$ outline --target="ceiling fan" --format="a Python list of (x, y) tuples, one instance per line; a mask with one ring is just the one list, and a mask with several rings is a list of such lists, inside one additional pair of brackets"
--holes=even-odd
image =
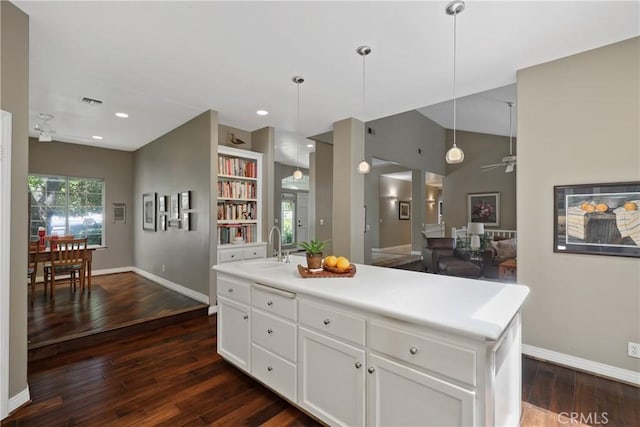
[(505, 173), (509, 173), (514, 171), (516, 164), (516, 157), (513, 153), (512, 148), (512, 112), (513, 102), (508, 101), (506, 103), (509, 108), (510, 119), (509, 144), (509, 155), (502, 158), (500, 163), (488, 165), (481, 166), (482, 172), (486, 172), (500, 167), (505, 166)]

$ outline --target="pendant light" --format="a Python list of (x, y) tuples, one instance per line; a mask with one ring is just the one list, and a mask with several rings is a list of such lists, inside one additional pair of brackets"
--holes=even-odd
[(445, 158), (447, 163), (452, 164), (461, 163), (464, 159), (464, 153), (456, 144), (456, 47), (457, 49), (456, 40), (456, 27), (457, 15), (465, 9), (465, 5), (464, 1), (456, 0), (449, 3), (446, 8), (446, 14), (452, 15), (454, 19), (453, 58), (453, 147), (447, 151)]
[[(361, 46), (356, 49), (357, 53), (362, 56), (363, 61), (362, 76), (362, 111), (363, 117), (365, 112), (365, 78), (366, 74), (365, 73), (366, 69), (365, 64), (365, 59), (367, 55), (371, 53), (371, 48), (368, 46)], [(357, 172), (360, 174), (367, 174), (370, 172), (371, 168), (370, 164), (363, 158), (357, 166)]]
[[(304, 82), (304, 78), (300, 76), (293, 76), (292, 80), (297, 86), (297, 113), (296, 128), (296, 132), (299, 132), (299, 127), (300, 105), (300, 85)], [(299, 180), (303, 178), (303, 173), (299, 167), (299, 165), (293, 173), (292, 176), (294, 180)], [(300, 161), (299, 160), (299, 145), (296, 139), (296, 162)]]

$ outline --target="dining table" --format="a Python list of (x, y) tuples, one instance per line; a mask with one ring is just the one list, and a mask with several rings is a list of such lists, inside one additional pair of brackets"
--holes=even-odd
[[(86, 246), (85, 270), (86, 272), (86, 282), (89, 294), (91, 291), (92, 267), (92, 260), (93, 252), (97, 249), (101, 248), (101, 246), (97, 245)], [(37, 255), (37, 259), (38, 263), (51, 261), (53, 252), (49, 246), (45, 248), (40, 248), (37, 252), (33, 251), (29, 252), (30, 260), (33, 260), (33, 257)]]

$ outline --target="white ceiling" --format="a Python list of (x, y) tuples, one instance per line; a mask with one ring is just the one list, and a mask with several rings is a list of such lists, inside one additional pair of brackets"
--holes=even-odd
[[(270, 125), (285, 133), (296, 131), (296, 86), (290, 79), (299, 74), (307, 79), (300, 89), (300, 135), (314, 135), (332, 129), (332, 123), (350, 116), (366, 121), (446, 101), (452, 97), (452, 56), (453, 18), (445, 14), (446, 1), (396, 2), (302, 2), (189, 2), (183, 1), (101, 2), (15, 1), (30, 17), (30, 128), (35, 127), (39, 112), (51, 112), (57, 140), (127, 150), (135, 150), (207, 109), (219, 111), (219, 123), (251, 131)], [(466, 10), (458, 18), (457, 93), (459, 97), (513, 84), (519, 69), (640, 35), (639, 1), (534, 1), (477, 1), (468, 1)], [(366, 106), (362, 113), (362, 59), (354, 50), (365, 43), (374, 50), (366, 59)], [(446, 106), (435, 106), (422, 111), (449, 128)], [(467, 123), (465, 108), (461, 100), (457, 128), (478, 131), (473, 123)], [(100, 107), (79, 103), (83, 96), (104, 100)], [(492, 127), (491, 133), (503, 133), (504, 122)], [(116, 111), (128, 112), (128, 120), (114, 117)], [(270, 111), (268, 117), (254, 114), (260, 107)], [(92, 134), (104, 137), (100, 142), (91, 139)], [(296, 157), (289, 151), (280, 157)], [(282, 147), (296, 146), (285, 142)]]

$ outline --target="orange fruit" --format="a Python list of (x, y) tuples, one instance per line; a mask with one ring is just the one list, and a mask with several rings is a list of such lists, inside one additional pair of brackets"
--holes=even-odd
[(335, 256), (331, 255), (332, 256), (327, 256), (324, 261), (324, 264), (329, 267), (335, 267), (337, 264), (337, 259)]
[(350, 267), (350, 261), (345, 257), (338, 257), (336, 266), (341, 269), (346, 269)]

